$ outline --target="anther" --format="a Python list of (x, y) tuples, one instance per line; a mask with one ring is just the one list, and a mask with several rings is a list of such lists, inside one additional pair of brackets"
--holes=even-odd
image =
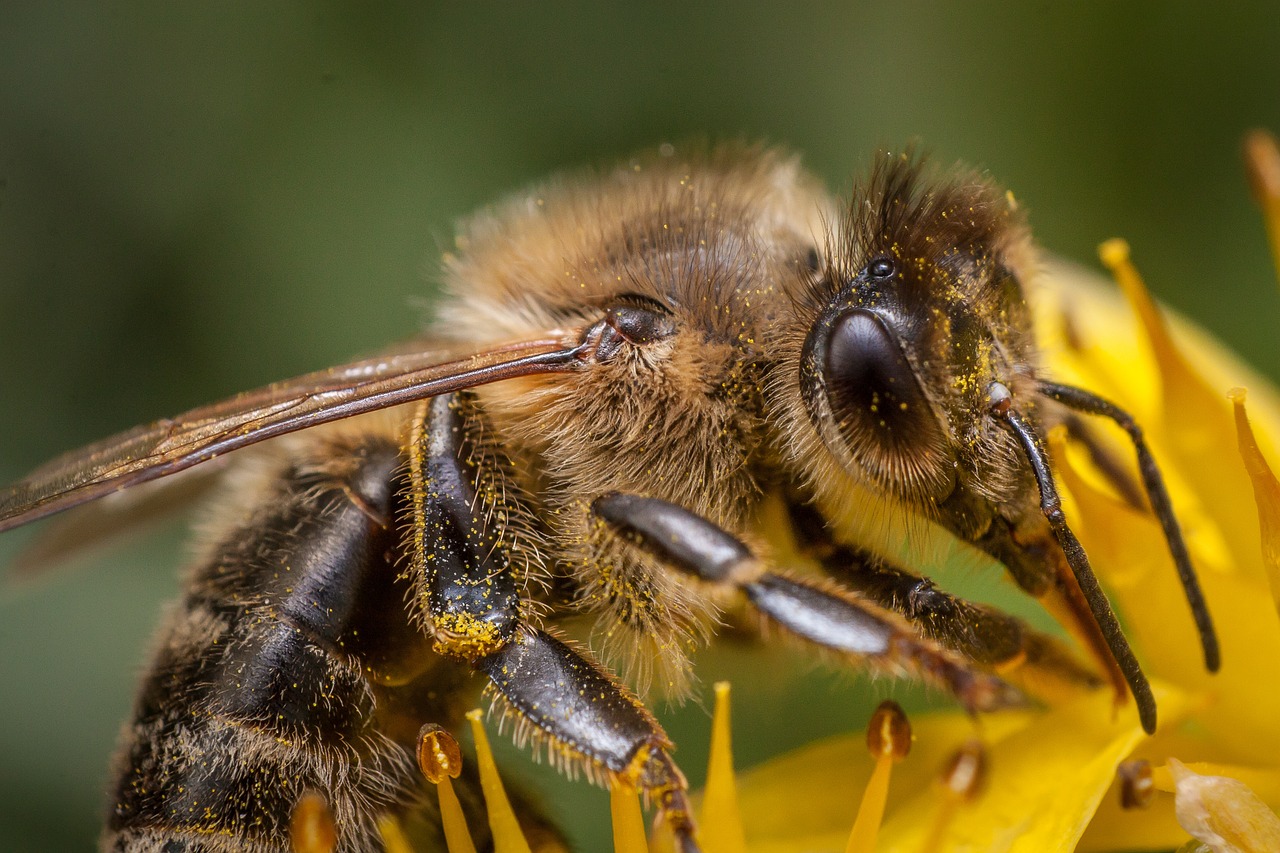
[(904, 712), (898, 704), (892, 701), (884, 701), (877, 708), (868, 724), (866, 737), (867, 747), (876, 763), (865, 790), (846, 848), (846, 853), (870, 853), (874, 850), (888, 795), (892, 765), (906, 757), (910, 749), (912, 736), (910, 724)]
[(306, 791), (295, 805), (290, 816), (289, 831), (290, 845), (293, 853), (333, 853), (337, 846), (337, 831), (333, 816), (326, 799), (316, 791)]
[(417, 758), (419, 767), (424, 776), (432, 783), (439, 784), (444, 778), (457, 778), (461, 771), (461, 753), (458, 743), (450, 733), (440, 726), (432, 724), (422, 726), (418, 736)]
[(986, 780), (986, 759), (985, 750), (980, 741), (970, 740), (953, 754), (945, 766), (942, 779), (948, 798), (953, 798), (958, 802), (967, 802), (973, 800), (980, 792)]
[(942, 799), (925, 844), (922, 848), (922, 853), (937, 853), (944, 849), (942, 842), (959, 805), (973, 800), (980, 792), (985, 783), (986, 773), (986, 761), (985, 750), (978, 740), (970, 740), (952, 755), (944, 767), (941, 778), (942, 788)]
[(1274, 604), (1280, 613), (1280, 483), (1260, 449), (1248, 418), (1245, 405), (1246, 393), (1244, 388), (1235, 388), (1228, 395), (1233, 405), (1239, 452), (1252, 485), (1259, 519), (1263, 560), (1266, 570)]
[(419, 767), (425, 778), (436, 785), (442, 824), (448, 853), (476, 853), (476, 848), (470, 834), (462, 808), (450, 781), (460, 774), (462, 762), (461, 752), (457, 741), (448, 731), (437, 725), (427, 724), (420, 729), (417, 746), (417, 758)]
[(902, 708), (891, 700), (886, 700), (879, 705), (870, 720), (867, 731), (867, 746), (873, 757), (879, 761), (886, 758), (899, 761), (906, 757), (911, 747), (912, 732), (910, 724)]
[(1116, 774), (1119, 785), (1121, 807), (1125, 809), (1144, 809), (1150, 802), (1155, 792), (1153, 769), (1150, 763), (1142, 758), (1123, 762), (1117, 768)]

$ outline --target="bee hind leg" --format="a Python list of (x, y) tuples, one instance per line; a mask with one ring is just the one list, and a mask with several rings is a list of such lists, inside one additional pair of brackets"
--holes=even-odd
[(819, 647), (891, 669), (905, 669), (943, 686), (974, 713), (1023, 702), (1021, 694), (1001, 679), (978, 668), (962, 656), (919, 634), (904, 618), (837, 585), (785, 576), (769, 569), (741, 540), (704, 518), (680, 506), (659, 499), (616, 493), (599, 497), (592, 506), (597, 516), (670, 566), (706, 582), (740, 589), (763, 616), (792, 634)]

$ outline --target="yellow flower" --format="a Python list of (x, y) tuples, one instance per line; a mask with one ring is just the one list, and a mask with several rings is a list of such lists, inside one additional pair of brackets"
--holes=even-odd
[[(1280, 655), (1280, 487), (1265, 460), (1280, 458), (1280, 406), (1273, 388), (1198, 329), (1178, 318), (1166, 318), (1149, 298), (1120, 241), (1101, 249), (1121, 285), (1123, 296), (1084, 271), (1057, 265), (1047, 273), (1034, 302), (1050, 374), (1113, 398), (1134, 413), (1164, 471), (1221, 640), (1222, 670), (1212, 676), (1202, 668), (1194, 627), (1156, 519), (1115, 496), (1084, 455), (1058, 437), (1050, 438), (1069, 514), (1156, 688), (1162, 723), (1153, 737), (1144, 736), (1131, 706), (1114, 715), (1105, 690), (1044, 711), (997, 714), (974, 722), (957, 713), (935, 713), (916, 720), (913, 754), (895, 770), (876, 851), (1100, 851), (1173, 850), (1194, 837), (1213, 851), (1275, 851), (1280, 840)], [(746, 836), (751, 853), (844, 852), (860, 787), (872, 774), (873, 760), (859, 738), (841, 738), (809, 746), (739, 777)], [(937, 779), (949, 753), (976, 735), (985, 745), (985, 790), (967, 804), (951, 807)], [(1155, 792), (1144, 808), (1123, 810), (1116, 771), (1122, 761), (1148, 761)], [(1280, 247), (1280, 181), (1273, 181), (1274, 195), (1262, 199), (1277, 252)], [(1128, 452), (1117, 436), (1115, 452)]]
[[(1045, 709), (1008, 711), (972, 719), (957, 711), (925, 714), (907, 723), (895, 706), (878, 710), (867, 734), (823, 740), (735, 777), (729, 749), (728, 687), (718, 684), (708, 784), (702, 798), (701, 840), (706, 853), (879, 853), (1128, 851), (1181, 849), (1249, 853), (1280, 850), (1280, 607), (1280, 486), (1267, 460), (1280, 458), (1280, 399), (1270, 386), (1192, 324), (1161, 313), (1146, 291), (1121, 241), (1101, 247), (1121, 291), (1078, 269), (1058, 265), (1047, 271), (1033, 298), (1049, 376), (1113, 398), (1135, 416), (1160, 462), (1218, 631), (1223, 666), (1215, 675), (1203, 670), (1197, 634), (1157, 520), (1117, 496), (1086, 455), (1060, 436), (1049, 436), (1066, 508), (1154, 685), (1161, 725), (1151, 737), (1143, 732), (1132, 704), (1116, 710), (1111, 692), (1101, 689)], [(531, 849), (509, 810), (477, 712), (472, 719), (496, 853), (527, 853)], [(611, 791), (615, 853), (668, 852), (672, 841), (660, 830), (648, 841), (638, 798), (632, 790)], [(472, 853), (447, 777), (457, 774), (457, 744), (445, 751), (434, 733), (422, 749), (424, 774), (439, 785), (443, 812), (456, 812), (449, 853)], [(1252, 138), (1250, 151), (1272, 157), (1270, 174), (1258, 168), (1254, 177), (1280, 267), (1280, 154), (1267, 139)], [(323, 819), (300, 809), (295, 850), (329, 853), (324, 843), (306, 848), (302, 837), (327, 837)], [(409, 850), (389, 824), (383, 834), (392, 853)], [(1119, 432), (1103, 437), (1123, 459), (1131, 450)]]

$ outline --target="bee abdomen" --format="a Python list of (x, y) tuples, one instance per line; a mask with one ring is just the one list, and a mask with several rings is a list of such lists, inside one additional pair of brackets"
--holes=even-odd
[[(383, 601), (395, 580), (394, 475), (399, 460), (394, 444), (380, 442), (349, 448), (336, 464), (332, 448), (317, 448), (316, 465), (294, 464), (249, 520), (230, 533), (191, 577), (185, 599), (170, 621), (140, 695), (133, 723), (126, 730), (103, 848), (113, 850), (288, 851), (288, 825), (295, 803), (305, 790), (321, 791), (335, 815), (341, 851), (378, 850), (376, 819), (380, 813), (402, 809), (417, 791), (417, 770), (408, 751), (381, 732), (378, 695), (361, 649), (358, 625), (371, 600)], [(387, 621), (407, 620), (403, 605), (378, 615)], [(345, 470), (317, 472), (322, 461)]]

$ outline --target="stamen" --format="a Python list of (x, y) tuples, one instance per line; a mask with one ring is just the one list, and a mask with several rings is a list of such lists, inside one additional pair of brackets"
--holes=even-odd
[(383, 842), (386, 853), (413, 853), (413, 850), (398, 818), (394, 815), (387, 813), (378, 816), (377, 823), (378, 830)]
[(530, 847), (520, 827), (503, 787), (487, 736), (484, 730), (481, 711), (477, 708), (466, 715), (471, 725), (475, 742), (480, 778), (494, 844), (494, 853), (531, 853)]
[(638, 793), (634, 787), (619, 781), (610, 786), (610, 808), (612, 820), (614, 847), (614, 853), (647, 853), (648, 847)]
[(959, 806), (974, 799), (981, 790), (985, 782), (986, 770), (985, 750), (978, 740), (970, 740), (954, 753), (945, 766), (942, 777), (942, 800), (925, 843), (921, 849), (922, 853), (941, 853), (943, 838)]
[(715, 704), (707, 779), (700, 818), (700, 836), (705, 847), (718, 853), (746, 853), (745, 838), (739, 810), (732, 756), (729, 697), (731, 688), (727, 681), (714, 684)]
[(1266, 569), (1275, 607), (1280, 613), (1280, 484), (1259, 448), (1245, 409), (1246, 391), (1242, 388), (1234, 388), (1228, 395), (1233, 404), (1239, 449), (1244, 465), (1252, 483), (1259, 520), (1263, 563)]
[(1125, 809), (1141, 809), (1149, 805), (1155, 793), (1154, 774), (1150, 763), (1144, 759), (1138, 759), (1122, 762), (1117, 768), (1117, 777), (1119, 781), (1121, 807)]
[(1265, 130), (1258, 129), (1247, 134), (1244, 141), (1244, 154), (1247, 176), (1256, 201), (1262, 210), (1276, 269), (1280, 274), (1280, 145), (1273, 134)]
[(875, 761), (872, 775), (865, 789), (858, 813), (846, 847), (846, 853), (870, 853), (874, 850), (888, 795), (892, 765), (906, 757), (910, 749), (912, 737), (910, 724), (902, 708), (894, 701), (884, 701), (875, 711), (867, 727), (867, 746)]
[(1199, 775), (1175, 759), (1169, 758), (1168, 769), (1175, 783), (1175, 812), (1179, 824), (1196, 839), (1218, 849), (1254, 853), (1280, 850), (1280, 818), (1243, 782), (1229, 777)]
[(459, 801), (450, 781), (460, 775), (462, 760), (459, 746), (450, 732), (437, 725), (429, 724), (423, 726), (418, 735), (417, 758), (421, 772), (428, 780), (436, 785), (444, 834), (448, 853), (477, 853), (472, 839)]
[(289, 832), (290, 843), (293, 853), (333, 853), (337, 845), (337, 831), (332, 813), (325, 798), (315, 791), (307, 791), (297, 802), (290, 817)]

